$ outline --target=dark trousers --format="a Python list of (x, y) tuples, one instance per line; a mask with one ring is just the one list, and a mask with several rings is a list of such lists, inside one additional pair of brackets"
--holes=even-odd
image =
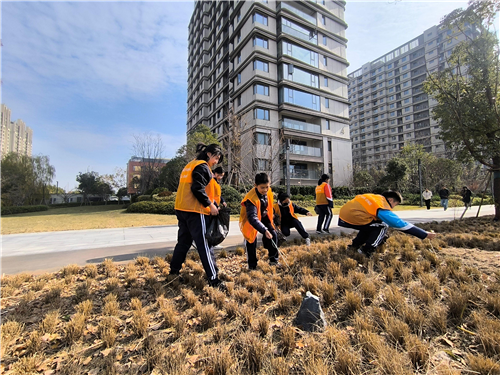
[[(279, 254), (277, 246), (278, 242), (277, 232), (272, 228), (270, 224), (265, 224), (272, 236), (272, 241), (274, 241), (274, 245), (264, 234), (262, 237), (263, 246), (268, 250), (269, 258), (269, 262), (278, 262)], [(256, 253), (257, 245), (257, 237), (254, 242), (251, 243), (247, 241), (245, 241), (247, 253), (248, 265), (250, 269), (255, 269), (258, 261)]]
[(318, 210), (319, 212), (318, 214), (317, 231), (325, 230), (329, 230), (329, 227), (333, 216), (331, 208), (327, 205), (317, 205)]
[(299, 220), (292, 217), (292, 219), (285, 222), (282, 222), (281, 227), (281, 231), (285, 237), (290, 235), (290, 230), (291, 228), (295, 228), (303, 238), (309, 238), (309, 235), (305, 230), (302, 224)]
[(178, 241), (174, 249), (173, 256), (170, 265), (170, 272), (175, 274), (180, 271), (193, 241), (195, 242), (201, 261), (207, 276), (208, 280), (216, 280), (218, 272), (214, 255), (213, 248), (209, 246), (205, 237), (206, 229), (209, 225), (212, 218), (211, 216), (198, 213), (175, 210), (178, 221)]
[(353, 239), (352, 246), (358, 248), (363, 246), (363, 250), (369, 253), (374, 251), (377, 247), (383, 244), (387, 239), (386, 235), (388, 227), (385, 223), (381, 222), (372, 221), (371, 223), (364, 225), (354, 225), (346, 222), (339, 218), (338, 226), (359, 230), (357, 236)]
[(430, 209), (430, 205), (431, 201), (429, 198), (428, 200), (424, 200), (425, 203), (428, 210)]

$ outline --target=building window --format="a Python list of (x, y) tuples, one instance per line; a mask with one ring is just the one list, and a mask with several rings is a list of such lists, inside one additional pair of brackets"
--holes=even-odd
[(255, 167), (257, 171), (267, 171), (269, 170), (270, 162), (268, 159), (256, 159), (256, 162)]
[(325, 45), (326, 47), (327, 43), (327, 37), (325, 36), (323, 36), (323, 45)]
[(408, 98), (407, 97), (404, 101), (405, 104), (409, 103), (410, 99)]
[(330, 130), (330, 124), (329, 120), (326, 120), (326, 130)]
[(256, 35), (253, 39), (253, 46), (257, 46), (268, 49), (268, 40), (257, 36)]
[(320, 110), (320, 97), (316, 95), (298, 90), (293, 89), (286, 87), (280, 89), (279, 96), (279, 104), (284, 102), (308, 108), (318, 111)]
[(239, 32), (237, 36), (237, 42), (238, 44), (241, 40), (241, 32)]
[(326, 18), (323, 14), (322, 16), (322, 24), (325, 25), (326, 25)]
[(405, 112), (409, 112), (411, 108), (410, 107), (406, 107), (404, 110)]
[(269, 86), (262, 85), (258, 84), (255, 84), (254, 87), (254, 94), (264, 95), (269, 96)]
[(329, 108), (329, 99), (327, 98), (325, 98), (325, 108)]
[(269, 72), (269, 64), (260, 60), (255, 60), (253, 64), (253, 69), (256, 70), (260, 70), (265, 72)]
[(239, 95), (237, 99), (237, 105), (240, 106), (241, 106), (241, 95)]
[(239, 11), (237, 15), (237, 22), (240, 22), (241, 18), (241, 11)]
[(328, 151), (330, 151), (331, 153), (332, 149), (332, 142), (330, 141), (328, 141)]
[(270, 117), (269, 110), (265, 109), (257, 108), (254, 111), (254, 118), (257, 119), (269, 121)]
[(239, 85), (241, 82), (241, 73), (238, 73), (237, 78), (237, 84)]
[(324, 80), (324, 86), (327, 87), (328, 87), (328, 78), (325, 77)]
[(241, 62), (241, 53), (239, 53), (237, 57), (237, 63), (240, 64)]
[(262, 24), (266, 26), (268, 25), (268, 20), (267, 16), (262, 15), (258, 13), (255, 13), (253, 16), (253, 23), (258, 23)]
[(411, 90), (405, 90), (403, 94), (406, 95), (408, 95), (410, 91)]
[(327, 56), (323, 56), (323, 62), (324, 66), (327, 66), (327, 59), (328, 61)]
[(256, 132), (255, 135), (255, 142), (256, 144), (265, 145), (271, 145), (271, 141), (270, 136), (269, 134)]

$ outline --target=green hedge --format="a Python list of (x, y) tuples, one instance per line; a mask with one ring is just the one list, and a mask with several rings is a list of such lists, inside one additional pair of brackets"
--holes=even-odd
[(127, 207), (126, 212), (131, 213), (141, 213), (154, 214), (175, 215), (174, 202), (161, 202), (145, 201), (134, 203)]
[(154, 198), (150, 195), (141, 195), (137, 197), (137, 202), (150, 201), (154, 200), (152, 199)]
[(161, 194), (153, 195), (152, 200), (155, 202), (175, 202), (176, 198), (176, 192), (174, 192), (167, 196), (161, 196)]
[(33, 206), (18, 206), (2, 207), (1, 210), (1, 215), (4, 216), (8, 215), (26, 213), (33, 212), (46, 211), (48, 210), (48, 206), (44, 205), (35, 205)]

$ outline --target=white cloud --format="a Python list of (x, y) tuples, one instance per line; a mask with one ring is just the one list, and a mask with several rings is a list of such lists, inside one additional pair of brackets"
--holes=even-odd
[(3, 55), (4, 70), (10, 73), (4, 77), (5, 83), (39, 95), (79, 95), (96, 100), (119, 100), (125, 96), (134, 98), (154, 95), (174, 85), (185, 85), (187, 77), (187, 27), (193, 4), (185, 3), (102, 3), (3, 3), (4, 42)]

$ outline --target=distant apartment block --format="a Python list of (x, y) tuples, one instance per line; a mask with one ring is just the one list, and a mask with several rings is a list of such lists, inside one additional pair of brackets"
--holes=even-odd
[(228, 154), (229, 171), (238, 162), (251, 180), (257, 171), (271, 173), (272, 183), (285, 183), (287, 144), (289, 157), (291, 184), (315, 185), (321, 173), (331, 173), (333, 186), (347, 184), (352, 172), (351, 145), (349, 134), (346, 45), (344, 15), (345, 1), (322, 0), (314, 1), (271, 1), (196, 1), (189, 27), (187, 132), (192, 132), (200, 123), (209, 126), (226, 148), (230, 148), (237, 126), (242, 148), (238, 155)]
[(127, 194), (138, 194), (140, 187), (139, 179), (140, 181), (142, 174), (142, 170), (145, 168), (150, 170), (153, 169), (158, 172), (166, 165), (170, 159), (151, 159), (134, 156), (127, 162)]
[(11, 122), (11, 110), (3, 104), (1, 104), (1, 128), (0, 151), (1, 157), (11, 152), (23, 155), (32, 156), (32, 144), (33, 132), (31, 128), (27, 127), (23, 120), (19, 119), (14, 122)]
[(389, 160), (406, 144), (414, 143), (423, 145), (425, 150), (440, 157), (447, 156), (443, 141), (439, 139), (439, 125), (431, 118), (432, 108), (437, 104), (423, 92), (423, 84), (428, 74), (445, 68), (447, 59), (456, 45), (465, 39), (464, 35), (434, 26), (417, 37), (371, 62), (366, 63), (359, 69), (349, 74), (349, 98), (351, 105), (349, 113), (351, 118), (350, 135), (352, 142), (352, 151), (353, 163), (364, 169), (384, 168)]

